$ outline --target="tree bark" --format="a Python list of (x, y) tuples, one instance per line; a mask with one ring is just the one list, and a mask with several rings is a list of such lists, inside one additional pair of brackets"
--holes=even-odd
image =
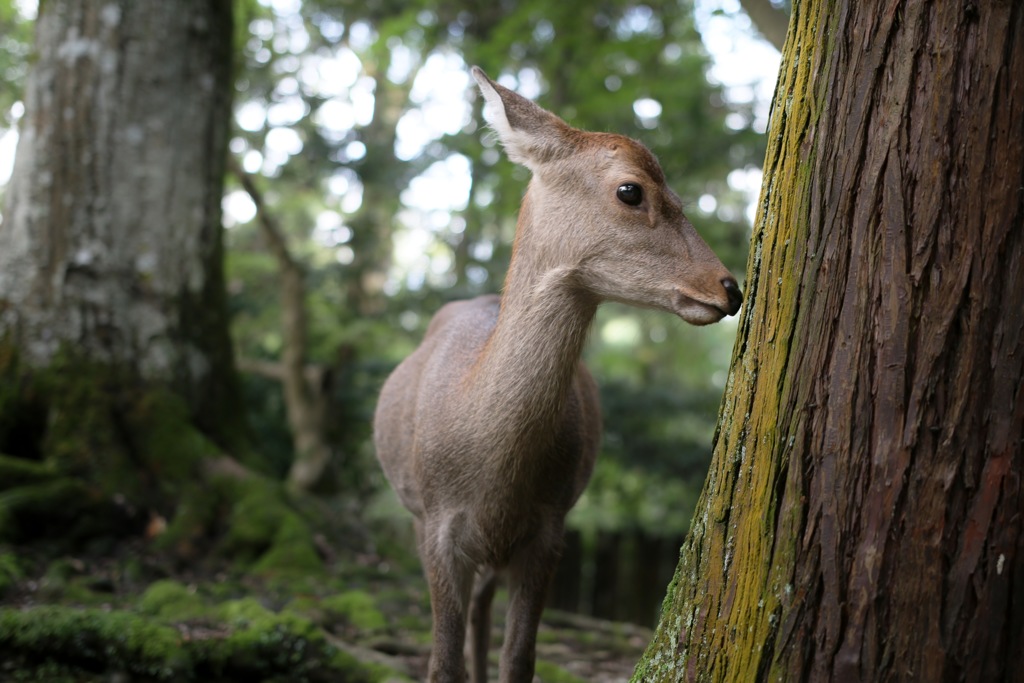
[(41, 4), (36, 36), (36, 55), (27, 84), (24, 116), (4, 221), (0, 229), (0, 335), (12, 341), (29, 364), (44, 368), (64, 349), (91, 361), (120, 368), (146, 382), (168, 385), (183, 396), (207, 434), (222, 435), (240, 419), (227, 324), (222, 270), (221, 199), (230, 112), (233, 35), (231, 0), (114, 2), (107, 0), (53, 0)]
[(714, 459), (655, 637), (635, 673), (636, 681), (1018, 681), (1024, 668), (1024, 500), (1021, 487), (1024, 428), (1024, 39), (1024, 5), (1017, 2), (951, 3), (812, 0), (796, 4), (771, 120), (764, 182), (747, 275), (747, 295), (716, 438)]
[(740, 5), (749, 17), (757, 31), (780, 52), (783, 50), (789, 24), (789, 13), (783, 9), (773, 5), (770, 0), (740, 0)]

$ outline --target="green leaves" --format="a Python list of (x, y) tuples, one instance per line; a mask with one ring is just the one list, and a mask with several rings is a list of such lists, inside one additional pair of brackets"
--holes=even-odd
[[(371, 412), (380, 378), (417, 343), (433, 312), (446, 301), (500, 290), (510, 255), (516, 215), (529, 173), (507, 161), (482, 123), (479, 98), (468, 88), (462, 101), (446, 84), (428, 80), (440, 64), (478, 65), (580, 128), (620, 132), (645, 142), (659, 157), (670, 183), (689, 205), (688, 216), (727, 266), (739, 273), (746, 259), (747, 228), (744, 198), (726, 182), (730, 171), (760, 162), (762, 137), (747, 129), (733, 130), (724, 121), (735, 109), (705, 76), (711, 62), (697, 32), (690, 3), (672, 0), (547, 3), (537, 0), (506, 4), (470, 0), (457, 6), (425, 0), (409, 3), (306, 0), (294, 16), (250, 0), (240, 2), (239, 22), (249, 33), (239, 44), (244, 56), (237, 97), (240, 127), (233, 149), (252, 169), (264, 174), (268, 202), (306, 274), (310, 362), (332, 366), (340, 355), (355, 357), (335, 379), (338, 450), (361, 455), (346, 460), (347, 481), (368, 481), (361, 469), (369, 430), (362, 424)], [(603, 456), (616, 468), (658, 487), (658, 478), (679, 478), (687, 489), (667, 492), (664, 500), (688, 498), (705, 474), (721, 386), (710, 379), (724, 372), (733, 331), (729, 324), (698, 332), (656, 315), (615, 309), (600, 319), (588, 358), (604, 388), (607, 436)], [(230, 230), (228, 265), (235, 338), (241, 356), (272, 361), (280, 355), (282, 339), (276, 270), (253, 226), (243, 223)], [(469, 197), (464, 210), (420, 206), (409, 188), (414, 179), (438, 168), (469, 166)], [(280, 401), (274, 382), (253, 380), (246, 383), (266, 445), (287, 449)], [(430, 107), (444, 106), (449, 118), (466, 115), (466, 101), (473, 114), (461, 131), (431, 140)], [(617, 315), (641, 331), (623, 344), (605, 341), (601, 326)], [(656, 516), (623, 502), (614, 524), (655, 526)], [(329, 211), (336, 225), (335, 241), (324, 240), (319, 227)], [(282, 155), (272, 148), (286, 137), (302, 151)], [(411, 132), (429, 141), (397, 149)], [(430, 185), (437, 196), (455, 189), (442, 182)], [(469, 163), (434, 166), (457, 154)], [(372, 103), (372, 112), (358, 110), (361, 97)], [(616, 491), (601, 493), (627, 499), (633, 494)], [(284, 451), (271, 459), (283, 463), (291, 456)]]

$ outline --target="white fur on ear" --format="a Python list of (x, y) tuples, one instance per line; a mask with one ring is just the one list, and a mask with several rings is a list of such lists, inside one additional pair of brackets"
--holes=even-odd
[(512, 130), (505, 113), (504, 105), (499, 95), (492, 85), (490, 80), (480, 67), (475, 66), (470, 70), (485, 100), (484, 116), (489, 125), (491, 125), (503, 140), (512, 134)]
[(523, 131), (513, 129), (509, 122), (504, 103), (489, 77), (478, 66), (473, 66), (471, 72), (485, 100), (484, 117), (487, 122), (496, 133), (508, 157), (513, 161), (532, 168), (530, 149), (530, 136)]

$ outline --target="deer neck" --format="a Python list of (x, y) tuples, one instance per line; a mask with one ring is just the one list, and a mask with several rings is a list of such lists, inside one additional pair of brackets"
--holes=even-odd
[(517, 227), (517, 237), (501, 303), (498, 320), (476, 366), (473, 381), (480, 407), (496, 418), (494, 422), (504, 441), (521, 445), (524, 439), (546, 439), (554, 427), (577, 371), (579, 361), (597, 306), (597, 299), (580, 287), (573, 268), (553, 262), (537, 243), (535, 231), (544, 227), (532, 224), (528, 201), (524, 201)]

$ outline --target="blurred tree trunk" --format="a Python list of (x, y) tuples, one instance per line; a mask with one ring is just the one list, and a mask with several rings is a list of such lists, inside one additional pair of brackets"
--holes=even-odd
[[(27, 85), (24, 117), (0, 235), (0, 453), (45, 463), (49, 471), (74, 478), (68, 490), (90, 489), (88, 500), (127, 501), (134, 506), (158, 503), (151, 495), (159, 489), (164, 501), (172, 501), (184, 484), (194, 485), (201, 460), (221, 454), (207, 439), (236, 456), (248, 443), (228, 334), (222, 267), (220, 206), (230, 110), (232, 31), (230, 0), (195, 3), (182, 0), (112, 3), (99, 0), (52, 0), (41, 4), (36, 30), (36, 54)], [(62, 506), (55, 498), (41, 508), (58, 515)]]
[(775, 5), (769, 0), (740, 0), (740, 5), (749, 17), (757, 31), (780, 52), (783, 50), (788, 29), (790, 13), (783, 8)]
[[(221, 201), (231, 103), (233, 34), (231, 1), (153, 0), (125, 3), (100, 0), (51, 0), (40, 5), (34, 58), (26, 87), (24, 118), (0, 236), (0, 336), (30, 368), (48, 368), (59, 358), (116, 369), (120, 381), (168, 388), (183, 400), (195, 423), (224, 446), (237, 437), (243, 425), (228, 333), (222, 266)], [(69, 379), (78, 373), (74, 364), (64, 370)]]
[(1024, 82), (1024, 5), (1018, 2), (948, 3), (815, 0), (796, 3), (770, 127), (764, 185), (747, 274), (748, 294), (717, 434), (713, 464), (654, 639), (634, 674), (637, 681), (999, 681), (1019, 679), (1024, 667), (1024, 502), (1022, 494), (1024, 419)]

